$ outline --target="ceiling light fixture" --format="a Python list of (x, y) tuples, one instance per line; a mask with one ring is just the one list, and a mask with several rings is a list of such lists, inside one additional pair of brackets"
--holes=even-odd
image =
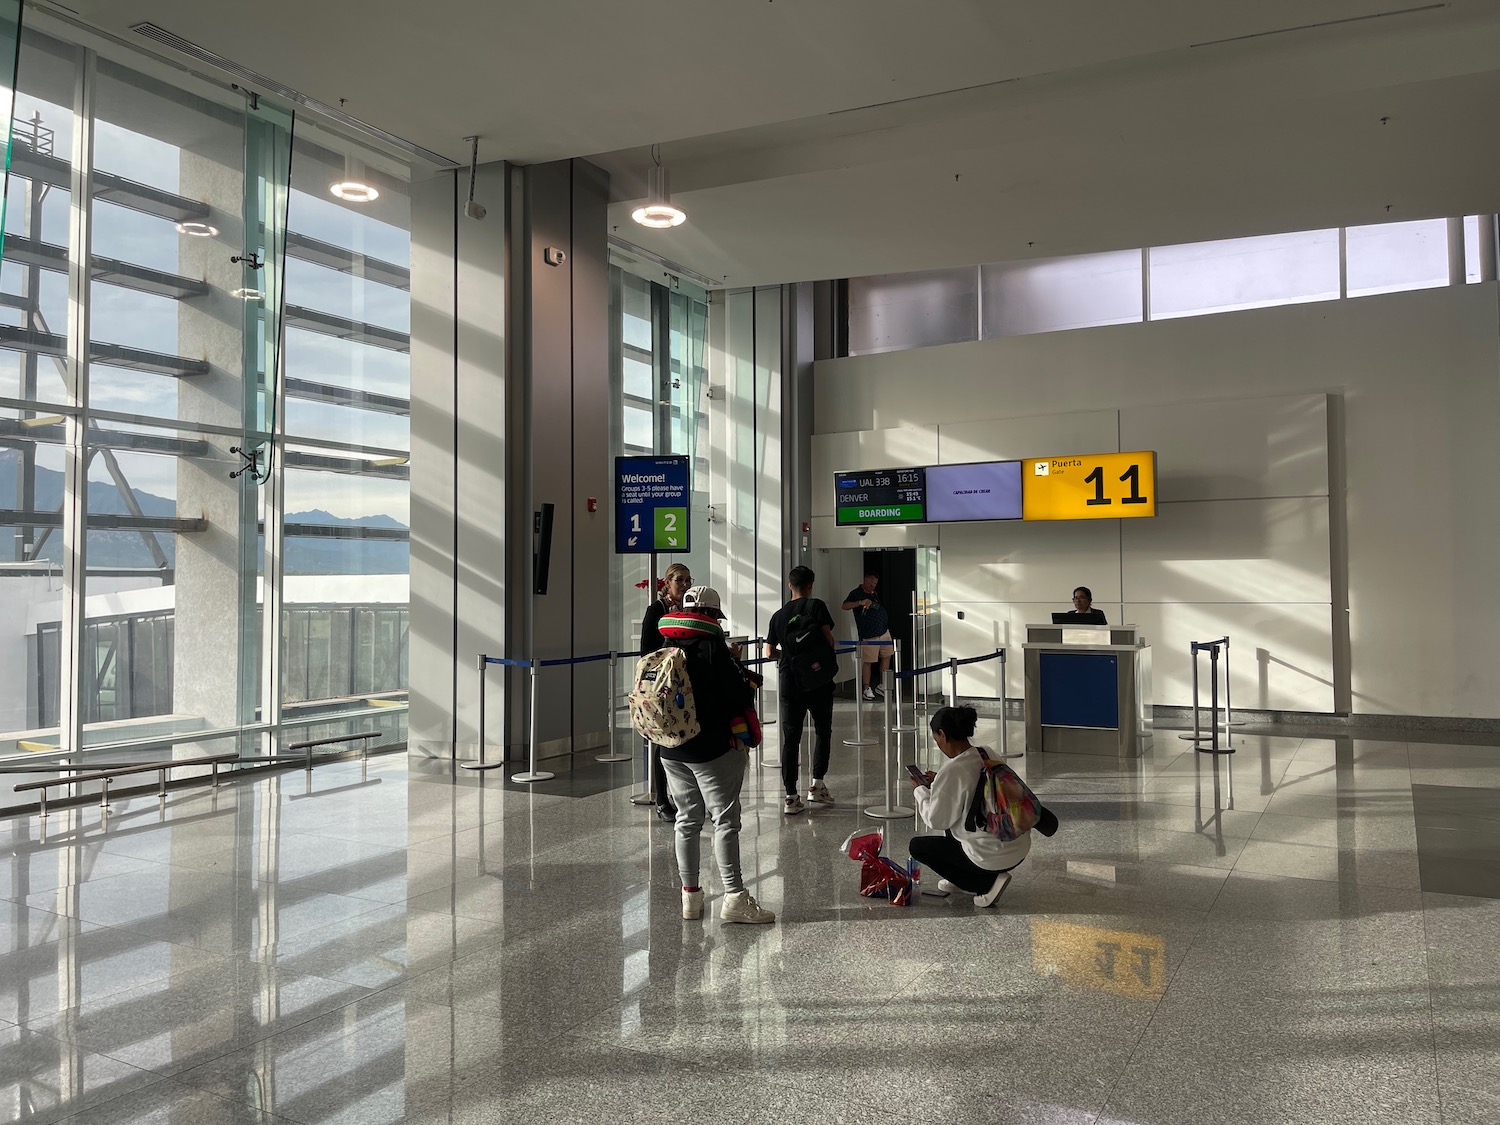
[(659, 146), (653, 145), (651, 149), (653, 164), (648, 176), (648, 193), (646, 202), (632, 212), (633, 220), (646, 227), (661, 229), (678, 226), (685, 222), (687, 217), (684, 211), (672, 204), (670, 196), (668, 175), (660, 160)]
[(368, 203), (378, 198), (380, 193), (374, 186), (366, 181), (364, 163), (356, 160), (353, 156), (346, 156), (344, 174), (344, 178), (330, 185), (329, 191), (336, 197), (347, 202), (356, 203)]
[(216, 237), (219, 233), (218, 228), (207, 223), (196, 221), (183, 221), (176, 224), (176, 230), (181, 234), (193, 237)]

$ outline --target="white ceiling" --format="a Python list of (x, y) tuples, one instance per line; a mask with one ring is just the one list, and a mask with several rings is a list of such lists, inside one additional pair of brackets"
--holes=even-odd
[[(482, 158), (531, 162), (591, 155), (614, 174), (618, 234), (729, 285), (847, 276), (1406, 217), (1500, 211), (1500, 0), (1135, 0), (475, 0), (264, 0), (242, 5), (196, 0), (74, 0), (86, 20), (129, 39), (131, 25), (146, 20), (278, 81), (460, 162), (468, 158), (463, 135), (480, 133)], [(655, 141), (659, 143), (690, 223), (671, 232), (648, 232), (627, 219)]]

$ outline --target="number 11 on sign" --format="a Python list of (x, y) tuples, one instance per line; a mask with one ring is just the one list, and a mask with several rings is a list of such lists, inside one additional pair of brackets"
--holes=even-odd
[[(1131, 464), (1119, 478), (1122, 483), (1130, 483), (1130, 494), (1121, 500), (1121, 504), (1144, 504), (1148, 502), (1148, 498), (1141, 495), (1139, 478), (1140, 472), (1140, 464)], [(1104, 470), (1102, 466), (1097, 466), (1084, 479), (1086, 483), (1092, 483), (1095, 487), (1093, 498), (1087, 499), (1086, 504), (1090, 506), (1099, 506), (1112, 504), (1112, 499), (1104, 495)]]

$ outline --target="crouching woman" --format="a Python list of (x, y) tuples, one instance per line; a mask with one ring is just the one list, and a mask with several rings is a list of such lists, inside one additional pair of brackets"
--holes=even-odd
[[(929, 721), (933, 740), (946, 759), (937, 771), (927, 773), (925, 783), (912, 779), (917, 809), (924, 822), (943, 834), (914, 836), (910, 842), (910, 856), (938, 876), (941, 891), (960, 891), (973, 895), (976, 907), (989, 907), (996, 902), (1011, 880), (1010, 872), (1026, 858), (1032, 845), (1029, 831), (1010, 841), (1001, 841), (980, 823), (972, 829), (966, 825), (983, 769), (979, 748), (970, 743), (977, 725), (976, 709), (965, 706), (940, 708)], [(1054, 816), (1043, 808), (1038, 826), (1046, 835), (1056, 823)]]

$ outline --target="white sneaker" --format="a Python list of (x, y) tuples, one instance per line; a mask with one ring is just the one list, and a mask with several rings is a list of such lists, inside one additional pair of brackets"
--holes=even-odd
[(805, 807), (803, 802), (799, 796), (793, 794), (785, 797), (783, 811), (785, 815), (794, 815), (803, 812)]
[(865, 701), (874, 701), (876, 697), (874, 690), (868, 686), (864, 686), (862, 693), (862, 699)]
[(1007, 872), (1003, 872), (997, 875), (995, 881), (986, 893), (976, 896), (974, 900), (975, 906), (979, 908), (986, 908), (991, 906), (997, 901), (1008, 885), (1011, 880), (1011, 875)]
[(960, 888), (946, 879), (940, 878), (937, 885), (939, 891), (948, 894), (959, 892)]
[(809, 788), (807, 796), (807, 803), (827, 807), (833, 806), (835, 802), (825, 783), (819, 780), (814, 782)]
[(702, 890), (690, 891), (683, 889), (682, 894), (682, 918), (691, 920), (700, 919), (703, 914), (703, 903), (704, 895)]
[(746, 890), (726, 895), (721, 906), (720, 915), (721, 920), (727, 922), (753, 924), (765, 924), (774, 922), (776, 917), (774, 913), (760, 906)]
[(873, 686), (873, 691), (876, 698), (884, 698), (885, 694), (883, 685), (877, 684)]

